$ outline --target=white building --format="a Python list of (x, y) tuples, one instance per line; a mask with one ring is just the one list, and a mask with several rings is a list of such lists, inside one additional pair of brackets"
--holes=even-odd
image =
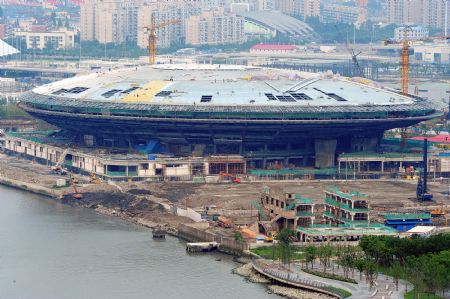
[[(420, 26), (413, 26), (406, 30), (406, 39), (409, 41), (420, 40), (428, 37), (429, 36), (429, 32), (427, 28)], [(401, 27), (397, 27), (394, 32), (394, 39), (397, 41), (403, 41), (405, 38), (405, 28), (406, 27), (402, 26)]]
[(445, 44), (435, 44), (433, 45), (422, 45), (414, 46), (414, 60), (418, 63), (422, 62), (435, 63), (450, 63), (450, 49), (449, 45)]
[(60, 30), (48, 32), (31, 32), (19, 31), (14, 33), (15, 37), (21, 38), (25, 40), (27, 48), (30, 49), (43, 49), (47, 48), (60, 49), (74, 48), (74, 40), (75, 32), (70, 30), (64, 29), (60, 29)]

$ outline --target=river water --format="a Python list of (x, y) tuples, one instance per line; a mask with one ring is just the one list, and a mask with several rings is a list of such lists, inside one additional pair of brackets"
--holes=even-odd
[(63, 298), (67, 299), (84, 298), (104, 299), (124, 298), (128, 299), (141, 298), (164, 299), (187, 298), (204, 299), (217, 298), (256, 298), (260, 299), (281, 297), (267, 293), (263, 286), (247, 282), (241, 277), (230, 273), (232, 269), (238, 265), (228, 256), (216, 253), (191, 255), (186, 254), (184, 243), (176, 238), (169, 237), (164, 241), (152, 240), (151, 231), (147, 228), (131, 224), (116, 218), (97, 214), (92, 210), (64, 205), (47, 198), (0, 186), (0, 299), (44, 299)]

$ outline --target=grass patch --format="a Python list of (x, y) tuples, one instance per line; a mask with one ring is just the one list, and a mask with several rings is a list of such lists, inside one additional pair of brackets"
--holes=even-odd
[(352, 293), (344, 289), (339, 288), (330, 286), (326, 286), (328, 287), (323, 288), (327, 290), (338, 294), (344, 298), (350, 297), (352, 294)]
[(357, 281), (351, 278), (346, 278), (343, 276), (331, 273), (328, 273), (314, 270), (310, 269), (302, 268), (303, 271), (310, 274), (318, 276), (324, 278), (336, 280), (345, 282), (357, 284)]
[[(444, 298), (437, 295), (430, 293), (431, 294), (419, 292), (419, 298), (436, 299), (440, 299)], [(405, 294), (404, 297), (406, 299), (414, 299), (414, 289)]]
[[(266, 246), (262, 247), (254, 248), (250, 249), (251, 252), (260, 256), (267, 259), (273, 259), (274, 257), (274, 246)], [(295, 247), (295, 251), (292, 255), (292, 259), (295, 261), (300, 261), (304, 259), (304, 256), (302, 252), (297, 252), (302, 248), (298, 247)], [(275, 259), (277, 259), (277, 253), (275, 249)]]

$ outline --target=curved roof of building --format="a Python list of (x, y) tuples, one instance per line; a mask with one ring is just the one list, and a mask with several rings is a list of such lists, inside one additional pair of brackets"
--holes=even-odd
[(231, 107), (236, 106), (263, 107), (348, 107), (409, 105), (416, 101), (412, 98), (403, 96), (393, 91), (378, 88), (373, 85), (358, 83), (346, 78), (288, 70), (228, 65), (157, 65), (137, 68), (120, 69), (105, 72), (82, 75), (38, 87), (33, 90), (34, 94), (43, 95), (49, 100), (68, 99), (78, 101), (81, 106), (84, 101), (103, 103), (140, 104), (166, 106), (179, 105), (204, 107), (221, 106)]
[(261, 25), (277, 31), (284, 34), (304, 36), (310, 38), (315, 37), (315, 32), (310, 26), (303, 22), (293, 17), (274, 11), (253, 11), (249, 12), (238, 13), (246, 19), (252, 21)]

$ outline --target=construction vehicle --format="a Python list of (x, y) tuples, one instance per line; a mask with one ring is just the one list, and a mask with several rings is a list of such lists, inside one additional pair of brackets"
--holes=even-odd
[(433, 199), (433, 195), (430, 193), (428, 193), (427, 183), (428, 169), (428, 139), (426, 138), (424, 139), (423, 154), (423, 162), (422, 160), (423, 167), (423, 171), (420, 176), (418, 180), (416, 191), (417, 200), (422, 201), (430, 201)]
[(365, 76), (363, 69), (361, 67), (357, 58), (357, 56), (361, 54), (362, 52), (360, 51), (357, 53), (351, 48), (350, 47), (347, 39), (345, 39), (340, 29), (336, 24), (335, 27), (340, 36), (342, 40), (345, 40), (345, 45), (347, 50), (351, 56), (351, 59), (355, 69), (356, 69), (358, 76), (364, 78)]
[(62, 167), (64, 160), (65, 162), (65, 157), (66, 157), (69, 150), (67, 147), (62, 153), (59, 159), (55, 165), (51, 169), (53, 173), (60, 175), (65, 175), (67, 174), (67, 170)]
[(219, 176), (222, 181), (227, 181), (235, 183), (241, 183), (241, 179), (236, 177), (232, 174), (223, 172), (221, 172), (220, 171)]
[(74, 191), (73, 195), (72, 193), (72, 198), (75, 199), (79, 200), (83, 198), (83, 195), (80, 193), (78, 191), (73, 180), (70, 180), (70, 184), (72, 187)]
[(232, 224), (232, 220), (224, 216), (219, 216), (217, 222), (218, 225), (225, 228), (231, 228), (233, 223)]
[(103, 183), (102, 182), (101, 179), (98, 178), (95, 173), (91, 172), (90, 175), (90, 183), (99, 184)]
[[(383, 45), (398, 44), (402, 44), (401, 59), (401, 91), (403, 95), (409, 95), (409, 60), (410, 40), (408, 40), (408, 34), (413, 28), (409, 25), (404, 25), (403, 41), (389, 40), (385, 40)], [(450, 38), (449, 36), (439, 36), (433, 37), (420, 39), (416, 39), (413, 41), (429, 41), (438, 39), (442, 39), (446, 40)]]
[(169, 21), (157, 24), (153, 24), (149, 26), (145, 26), (144, 29), (148, 30), (148, 40), (149, 60), (149, 64), (153, 66), (156, 62), (157, 40), (157, 33), (156, 35), (157, 29), (158, 29), (172, 25), (180, 22), (180, 20), (171, 20)]
[(268, 231), (270, 232), (267, 232), (265, 239), (265, 242), (270, 243), (272, 243), (273, 242), (275, 237), (276, 237), (276, 233), (272, 231)]

